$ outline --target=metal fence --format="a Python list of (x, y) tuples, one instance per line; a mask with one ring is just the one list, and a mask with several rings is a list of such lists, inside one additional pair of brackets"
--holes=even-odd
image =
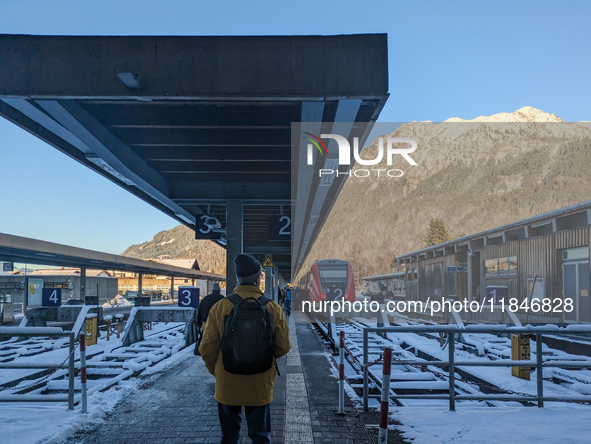
[[(448, 367), (447, 376), (449, 380), (449, 394), (409, 394), (401, 395), (393, 394), (390, 398), (399, 399), (449, 399), (449, 410), (455, 410), (455, 400), (488, 401), (524, 401), (537, 402), (538, 407), (544, 407), (544, 401), (571, 402), (591, 402), (591, 396), (545, 397), (543, 383), (543, 369), (551, 367), (591, 368), (591, 361), (583, 362), (559, 361), (543, 362), (542, 349), (542, 334), (553, 334), (568, 333), (569, 335), (591, 333), (591, 325), (578, 325), (574, 328), (559, 328), (555, 326), (525, 327), (509, 327), (502, 325), (486, 327), (481, 325), (461, 327), (454, 325), (411, 325), (392, 327), (369, 327), (363, 329), (363, 410), (368, 411), (369, 387), (369, 368), (368, 363), (369, 333), (443, 333), (448, 335), (448, 361), (402, 360), (393, 360), (391, 365), (408, 365)], [(536, 395), (529, 395), (524, 393), (510, 394), (455, 395), (455, 370), (455, 366), (494, 367), (536, 367)], [(484, 333), (499, 334), (527, 334), (535, 336), (536, 346), (536, 360), (518, 361), (507, 359), (492, 361), (455, 361), (455, 337), (457, 333), (480, 334)]]
[(13, 337), (65, 337), (69, 338), (69, 353), (67, 358), (62, 362), (16, 362), (0, 363), (0, 369), (45, 369), (49, 370), (68, 369), (68, 396), (13, 394), (8, 395), (0, 391), (0, 402), (68, 402), (68, 406), (70, 410), (74, 410), (74, 388), (75, 366), (75, 346), (76, 334), (72, 331), (62, 331), (61, 328), (43, 327), (2, 327), (0, 330), (0, 338)]

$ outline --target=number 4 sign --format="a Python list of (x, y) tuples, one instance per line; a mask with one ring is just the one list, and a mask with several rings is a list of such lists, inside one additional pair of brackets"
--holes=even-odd
[(180, 286), (178, 292), (178, 306), (180, 307), (187, 308), (191, 307), (197, 309), (199, 306), (199, 288), (190, 286)]
[(61, 295), (62, 289), (46, 288), (42, 288), (42, 306), (47, 307), (54, 307), (61, 306), (61, 300), (62, 302)]

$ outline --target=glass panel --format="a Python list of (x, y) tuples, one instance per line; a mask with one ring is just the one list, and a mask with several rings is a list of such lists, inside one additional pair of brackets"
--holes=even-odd
[(508, 256), (503, 258), (499, 258), (499, 263), (498, 267), (499, 273), (499, 277), (506, 277), (508, 274), (509, 264), (509, 260)]
[(484, 261), (485, 270), (485, 276), (483, 277), (487, 278), (498, 277), (498, 259), (488, 259)]
[(564, 299), (570, 298), (573, 302), (573, 311), (570, 312), (564, 311), (564, 319), (570, 321), (577, 321), (577, 269), (576, 264), (563, 264), (563, 275), (564, 295)]
[(578, 321), (587, 323), (591, 321), (591, 307), (589, 295), (589, 263), (579, 263), (578, 266), (579, 291), (578, 295), (579, 313), (579, 317)]
[(347, 283), (347, 271), (348, 267), (346, 265), (342, 266), (338, 266), (327, 266), (319, 267), (319, 274), (320, 280), (322, 287), (328, 284), (334, 284), (338, 283), (345, 284)]
[(510, 276), (517, 276), (517, 256), (512, 256), (508, 258), (509, 262), (509, 266), (508, 273)]

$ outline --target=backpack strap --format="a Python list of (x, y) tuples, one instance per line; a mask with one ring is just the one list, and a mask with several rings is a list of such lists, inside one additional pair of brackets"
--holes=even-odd
[(234, 293), (231, 294), (226, 297), (226, 298), (232, 302), (235, 305), (239, 304), (243, 299), (238, 295)]
[(271, 299), (264, 296), (260, 296), (257, 300), (263, 305), (265, 305), (270, 302), (271, 302)]
[[(225, 297), (229, 300), (235, 305), (237, 305), (244, 300), (243, 298), (238, 295), (234, 293), (233, 293)], [(270, 302), (271, 302), (271, 299), (264, 296), (260, 296), (257, 300), (258, 301), (263, 305), (265, 305)], [(250, 298), (253, 299), (255, 298)]]

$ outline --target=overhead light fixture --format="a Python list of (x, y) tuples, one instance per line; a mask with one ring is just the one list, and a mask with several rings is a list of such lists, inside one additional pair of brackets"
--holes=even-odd
[(118, 179), (127, 185), (135, 186), (135, 183), (125, 176), (117, 171), (112, 167), (103, 159), (96, 154), (92, 153), (89, 153), (84, 156), (87, 160), (93, 163), (114, 177)]
[(138, 89), (142, 87), (140, 76), (136, 74), (129, 72), (116, 72), (117, 77), (125, 84), (125, 86), (131, 89)]

